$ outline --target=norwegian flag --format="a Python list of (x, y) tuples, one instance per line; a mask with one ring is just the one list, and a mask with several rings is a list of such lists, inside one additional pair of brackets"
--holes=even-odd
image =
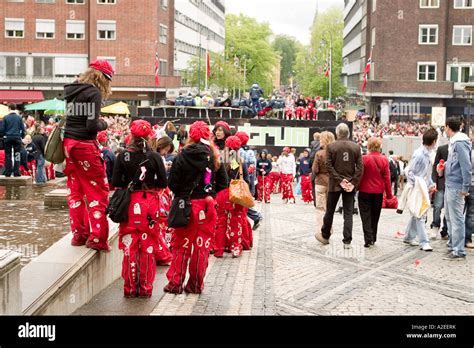
[(324, 69), (325, 77), (329, 77), (331, 73), (329, 64), (327, 60), (325, 62)]
[(371, 67), (373, 63), (372, 54), (373, 56), (373, 46), (371, 50), (370, 56), (367, 63), (364, 74), (364, 82), (362, 88), (363, 93), (365, 91), (368, 79), (367, 78), (368, 74), (370, 73)]
[(210, 53), (211, 52), (207, 51), (206, 58), (207, 63), (206, 68), (206, 72), (208, 80), (209, 79), (211, 75), (211, 66)]
[(155, 54), (155, 85), (158, 86), (160, 85), (159, 72), (159, 65), (160, 63), (158, 53), (157, 51)]

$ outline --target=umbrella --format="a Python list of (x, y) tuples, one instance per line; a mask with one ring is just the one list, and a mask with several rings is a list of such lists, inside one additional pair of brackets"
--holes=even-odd
[(34, 111), (41, 110), (46, 112), (44, 113), (64, 113), (65, 111), (65, 103), (63, 100), (59, 100), (55, 98), (55, 99), (50, 100), (46, 100), (38, 103), (30, 104), (25, 107), (25, 111)]
[(2, 118), (8, 114), (9, 114), (9, 110), (7, 106), (0, 104), (0, 118)]
[(113, 104), (103, 108), (101, 110), (102, 113), (114, 114), (118, 114), (129, 115), (130, 113), (128, 106), (129, 105), (123, 102), (119, 102), (114, 104)]

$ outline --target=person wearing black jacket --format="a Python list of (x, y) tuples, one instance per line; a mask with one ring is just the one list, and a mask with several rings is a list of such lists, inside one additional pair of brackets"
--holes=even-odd
[(105, 60), (99, 60), (92, 63), (87, 71), (82, 74), (76, 82), (65, 86), (65, 98), (67, 106), (67, 120), (65, 129), (64, 148), (66, 159), (66, 166), (63, 173), (69, 178), (67, 184), (69, 191), (68, 199), (71, 227), (74, 235), (71, 244), (77, 246), (85, 245), (89, 248), (108, 251), (109, 247), (108, 242), (109, 228), (105, 211), (108, 204), (109, 189), (107, 184), (104, 160), (101, 156), (99, 146), (96, 140), (97, 133), (107, 129), (107, 124), (104, 120), (99, 119), (102, 100), (108, 98), (111, 93), (110, 83), (113, 72), (111, 65)]
[(257, 183), (258, 199), (257, 199), (260, 203), (264, 199), (266, 203), (270, 203), (270, 197), (271, 179), (269, 175), (272, 169), (272, 164), (271, 160), (267, 159), (268, 150), (262, 150), (256, 164), (257, 177), (258, 185)]
[[(436, 238), (441, 227), (441, 212), (444, 207), (445, 178), (443, 172), (443, 176), (439, 176), (437, 171), (437, 167), (442, 159), (446, 164), (448, 157), (448, 153), (449, 143), (438, 147), (432, 171), (432, 179), (436, 186), (437, 191), (435, 193), (434, 197), (433, 220), (431, 224), (431, 232), (430, 230), (431, 239), (436, 239)], [(441, 230), (441, 235), (442, 239), (447, 240), (448, 238), (448, 234), (446, 218), (444, 216), (443, 221), (443, 226)]]
[(130, 146), (118, 156), (113, 172), (112, 183), (114, 187), (125, 188), (132, 182), (133, 191), (130, 195), (130, 200), (128, 212), (128, 221), (120, 223), (119, 234), (119, 248), (125, 252), (122, 265), (122, 275), (124, 279), (124, 297), (151, 297), (156, 270), (155, 254), (158, 250), (160, 233), (158, 219), (161, 206), (160, 189), (167, 188), (166, 172), (163, 162), (159, 154), (151, 150), (147, 145), (146, 141), (153, 131), (149, 122), (142, 120), (137, 120), (130, 125), (132, 137)]
[(5, 176), (10, 178), (13, 172), (14, 177), (21, 177), (20, 168), (20, 153), (22, 149), (22, 140), (26, 133), (25, 126), (21, 117), (16, 112), (16, 104), (9, 104), (8, 106), (10, 113), (3, 118), (2, 130), (0, 130), (4, 137), (5, 162)]
[(35, 145), (37, 149), (36, 168), (36, 184), (43, 184), (47, 182), (46, 174), (45, 169), (45, 148), (48, 138), (45, 134), (45, 128), (37, 123), (35, 133), (33, 136), (32, 140)]
[[(210, 140), (211, 133), (207, 124), (201, 121), (197, 121), (189, 129), (189, 142), (177, 156), (173, 162), (170, 173), (168, 183), (170, 190), (175, 194), (175, 199), (190, 197), (191, 201), (191, 210), (190, 220), (187, 226), (174, 229), (171, 241), (171, 248), (173, 255), (173, 260), (167, 274), (169, 282), (164, 288), (165, 292), (180, 294), (184, 290), (188, 293), (201, 293), (204, 287), (204, 278), (208, 264), (209, 253), (214, 233), (216, 221), (215, 195), (229, 186), (225, 169), (220, 163), (219, 154)], [(183, 286), (189, 263), (189, 279), (185, 287)]]

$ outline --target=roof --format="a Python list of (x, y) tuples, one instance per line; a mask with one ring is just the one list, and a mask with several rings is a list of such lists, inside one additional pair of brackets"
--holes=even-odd
[(21, 90), (0, 90), (0, 102), (5, 103), (23, 103), (36, 102), (44, 100), (43, 91)]

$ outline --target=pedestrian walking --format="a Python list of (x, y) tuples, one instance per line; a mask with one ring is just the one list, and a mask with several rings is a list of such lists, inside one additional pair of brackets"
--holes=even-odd
[(22, 140), (26, 134), (25, 126), (21, 117), (17, 112), (17, 106), (11, 102), (8, 106), (9, 114), (3, 118), (3, 128), (0, 132), (4, 137), (5, 165), (5, 177), (11, 177), (12, 173), (14, 177), (21, 177), (20, 166), (21, 157), (20, 153), (23, 147)]
[[(431, 227), (430, 235), (431, 239), (436, 239), (438, 235), (439, 231), (441, 227), (441, 213), (444, 208), (445, 186), (445, 178), (444, 173), (440, 176), (438, 173), (437, 168), (440, 163), (446, 163), (448, 158), (448, 151), (449, 145), (447, 144), (438, 147), (432, 170), (432, 179), (436, 186), (436, 190), (434, 194), (433, 220), (430, 227)], [(444, 215), (443, 220), (443, 225), (441, 231), (441, 235), (442, 239), (447, 240), (448, 236), (446, 217)]]
[(280, 168), (281, 172), (281, 178), (282, 198), (285, 203), (295, 204), (295, 199), (293, 191), (293, 181), (296, 174), (296, 163), (295, 158), (289, 147), (285, 147), (282, 154), (277, 162)]

